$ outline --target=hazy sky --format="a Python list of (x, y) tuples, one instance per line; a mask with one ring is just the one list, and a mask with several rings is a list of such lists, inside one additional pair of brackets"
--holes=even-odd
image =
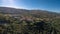
[(39, 9), (51, 11), (56, 12), (60, 12), (60, 0), (0, 0), (0, 6), (4, 6), (8, 7), (6, 6), (11, 7), (19, 8), (28, 9)]

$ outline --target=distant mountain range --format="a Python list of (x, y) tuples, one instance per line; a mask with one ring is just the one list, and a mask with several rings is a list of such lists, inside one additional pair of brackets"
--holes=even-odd
[(13, 8), (7, 7), (0, 7), (0, 13), (6, 14), (10, 14), (23, 15), (31, 15), (35, 17), (37, 17), (42, 16), (40, 17), (44, 16), (45, 18), (45, 16), (54, 17), (60, 17), (60, 14), (55, 12), (51, 12), (43, 10), (32, 10), (20, 9)]

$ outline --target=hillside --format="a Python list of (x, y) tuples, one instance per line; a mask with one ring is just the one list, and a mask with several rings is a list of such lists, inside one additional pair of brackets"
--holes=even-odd
[(6, 14), (17, 14), (15, 15), (20, 14), (24, 15), (28, 14), (33, 16), (37, 16), (35, 17), (40, 16), (45, 16), (53, 17), (57, 16), (55, 17), (60, 17), (60, 14), (53, 12), (51, 12), (43, 10), (32, 10), (20, 9), (13, 8), (5, 7), (0, 7), (0, 12)]
[(6, 7), (0, 7), (0, 34), (60, 34), (60, 14), (59, 13), (51, 12), (43, 10), (33, 10), (19, 9)]

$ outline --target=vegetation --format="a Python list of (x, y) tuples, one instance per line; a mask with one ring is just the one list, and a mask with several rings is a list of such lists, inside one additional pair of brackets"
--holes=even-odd
[[(7, 16), (4, 16), (3, 14), (0, 14), (0, 23), (2, 22), (3, 24), (0, 24), (0, 34), (60, 34), (60, 29), (59, 28), (60, 28), (59, 19), (56, 19), (54, 21), (45, 21), (45, 20), (40, 20), (38, 18), (35, 18), (35, 20), (31, 21), (26, 19), (25, 20), (20, 20), (19, 22), (18, 19), (12, 17), (7, 15)], [(3, 21), (3, 22), (2, 21)], [(57, 23), (58, 22), (58, 23)]]
[[(20, 10), (17, 9), (15, 9), (16, 10), (18, 11), (18, 13), (14, 13), (14, 11), (13, 10), (14, 10), (14, 9), (11, 10), (12, 13), (5, 13), (4, 11), (5, 11), (5, 10), (2, 10), (3, 8), (2, 9), (0, 8), (1, 12), (0, 12), (0, 34), (60, 34), (60, 14), (57, 14), (57, 13), (50, 13), (50, 12), (48, 12), (46, 13), (42, 11), (42, 12), (36, 12), (41, 10), (31, 10), (31, 12), (28, 11), (28, 10), (21, 10), (22, 11), (20, 14), (19, 13)], [(7, 11), (7, 10), (6, 10)], [(3, 11), (3, 12), (2, 12)], [(12, 11), (13, 11), (13, 12)], [(24, 12), (25, 11), (25, 12)], [(49, 14), (48, 14), (49, 13)]]

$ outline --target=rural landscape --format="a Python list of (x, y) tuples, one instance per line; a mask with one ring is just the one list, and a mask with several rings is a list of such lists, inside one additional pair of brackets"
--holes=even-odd
[(0, 0), (0, 34), (60, 34), (60, 0)]
[(0, 7), (0, 34), (60, 34), (60, 13), (52, 12), (47, 11), (43, 10), (33, 10), (19, 9), (7, 7)]

